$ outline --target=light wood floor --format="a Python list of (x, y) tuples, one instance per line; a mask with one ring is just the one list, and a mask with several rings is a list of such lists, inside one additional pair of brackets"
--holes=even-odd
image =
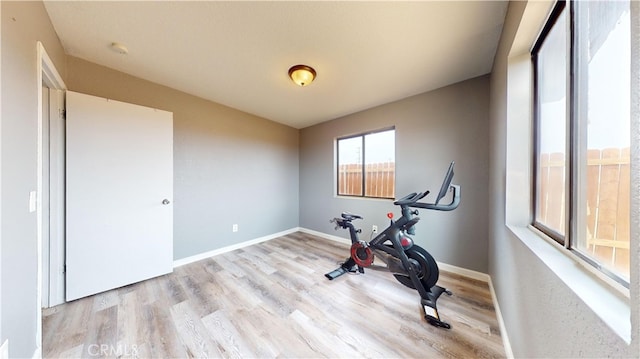
[(143, 358), (232, 357), (260, 358), (283, 357), (307, 358), (316, 357), (492, 358), (505, 356), (499, 329), (487, 283), (441, 272), (439, 284), (453, 291), (453, 296), (442, 295), (438, 303), (441, 316), (452, 325), (451, 331), (428, 325), (422, 315), (417, 292), (403, 286), (387, 271), (367, 269), (365, 275), (345, 275), (330, 282), (323, 274), (334, 269), (348, 254), (348, 246), (303, 233), (296, 233), (177, 268), (171, 274), (58, 306), (43, 311), (43, 356), (48, 357), (138, 357)]

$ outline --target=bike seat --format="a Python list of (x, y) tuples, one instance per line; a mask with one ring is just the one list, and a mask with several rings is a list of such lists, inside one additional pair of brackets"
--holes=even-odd
[(362, 219), (363, 217), (359, 215), (343, 212), (342, 214), (341, 212), (341, 217), (346, 220), (349, 221), (351, 221), (355, 219)]

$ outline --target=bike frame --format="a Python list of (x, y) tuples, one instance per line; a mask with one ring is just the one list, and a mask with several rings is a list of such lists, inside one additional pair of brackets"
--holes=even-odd
[[(363, 217), (344, 212), (340, 218), (335, 218), (330, 222), (335, 222), (338, 226), (349, 230), (352, 246), (352, 255), (337, 269), (324, 275), (331, 281), (347, 272), (353, 272), (356, 265), (360, 273), (364, 273), (364, 268), (358, 263), (372, 263), (370, 262), (362, 262), (360, 256), (356, 254), (360, 262), (353, 258), (354, 249), (367, 248), (386, 253), (388, 257), (383, 259), (392, 273), (408, 276), (421, 298), (421, 303), (427, 320), (430, 324), (449, 329), (451, 325), (440, 320), (436, 304), (439, 297), (444, 293), (451, 295), (450, 291), (434, 283), (432, 287), (426, 289), (419, 276), (418, 269), (413, 263), (417, 263), (415, 259), (410, 259), (406, 252), (414, 245), (403, 247), (401, 241), (403, 233), (415, 235), (414, 226), (419, 221), (419, 217), (413, 217), (419, 212), (410, 208), (421, 208), (442, 211), (451, 211), (458, 207), (460, 200), (460, 186), (452, 184), (454, 162), (451, 162), (440, 190), (434, 203), (422, 203), (418, 201), (428, 195), (429, 191), (418, 193), (412, 193), (394, 202), (394, 204), (400, 206), (402, 216), (395, 221), (391, 220), (390, 226), (368, 242), (359, 240), (360, 229), (356, 229), (352, 221)], [(449, 190), (453, 190), (453, 198), (450, 204), (439, 204), (440, 200), (445, 197)], [(433, 272), (436, 276), (438, 269), (434, 259), (428, 256), (435, 267)], [(374, 254), (369, 250), (366, 256)], [(407, 284), (395, 276), (402, 284)], [(392, 246), (385, 245), (388, 240)], [(355, 245), (363, 243), (360, 248)], [(400, 266), (395, 259), (400, 260)]]
[[(409, 277), (422, 298), (429, 298), (429, 288), (424, 288), (413, 266), (405, 252), (405, 250), (400, 241), (403, 230), (409, 231), (419, 221), (419, 217), (413, 217), (413, 213), (408, 205), (401, 205), (401, 211), (403, 215), (396, 221), (391, 220), (391, 224), (384, 231), (368, 242), (365, 241), (370, 248), (382, 251), (400, 260), (406, 273)], [(341, 226), (348, 229), (352, 243), (353, 244), (360, 242), (358, 233), (359, 231), (349, 220), (336, 218), (336, 222)], [(384, 244), (387, 240), (393, 245), (390, 247)], [(420, 198), (425, 197), (428, 193), (422, 194)], [(417, 196), (414, 192), (411, 196)]]

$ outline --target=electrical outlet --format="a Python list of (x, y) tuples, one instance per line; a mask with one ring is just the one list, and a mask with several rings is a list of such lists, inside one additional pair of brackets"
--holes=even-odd
[(374, 233), (378, 233), (378, 229), (377, 225), (373, 225), (372, 228), (372, 232)]
[(232, 228), (232, 232), (238, 232), (238, 224), (233, 224)]

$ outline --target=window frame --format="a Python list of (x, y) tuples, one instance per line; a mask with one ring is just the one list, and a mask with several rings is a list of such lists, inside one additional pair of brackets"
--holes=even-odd
[[(393, 197), (388, 197), (370, 196), (366, 195), (366, 152), (365, 147), (366, 145), (365, 136), (384, 132), (393, 131), (394, 137), (394, 158), (393, 162), (395, 166), (395, 147), (396, 131), (395, 126), (392, 126), (383, 128), (340, 137), (337, 137), (335, 141), (335, 149), (336, 147), (335, 156), (336, 161), (335, 174), (335, 183), (336, 187), (335, 192), (336, 196), (350, 198), (358, 198), (381, 199), (386, 200), (388, 199), (395, 200), (395, 186), (396, 172), (394, 169), (394, 180)], [(361, 193), (360, 195), (352, 194), (340, 194), (340, 141), (356, 138), (361, 138), (362, 154)]]
[[(563, 12), (568, 10), (565, 1), (561, 0), (556, 3), (547, 20), (531, 51), (532, 58), (533, 80), (533, 139), (532, 168), (533, 178), (532, 195), (531, 222), (534, 227), (564, 247), (569, 249), (567, 237), (570, 231), (569, 223), (569, 217), (566, 212), (571, 212), (571, 208), (565, 209), (565, 236), (547, 226), (543, 223), (536, 220), (536, 215), (538, 207), (538, 197), (539, 175), (538, 170), (539, 162), (540, 140), (541, 136), (540, 131), (539, 88), (538, 53), (553, 28), (557, 23), (559, 18)], [(570, 181), (571, 178), (567, 170), (570, 168), (571, 156), (570, 148), (566, 148), (565, 151), (565, 177)], [(570, 68), (570, 61), (571, 43), (567, 43), (567, 64)], [(565, 194), (565, 203), (571, 204), (570, 198), (566, 198), (572, 191), (565, 191), (569, 194)], [(569, 103), (571, 97), (569, 97), (570, 93), (567, 93), (567, 104), (570, 109)], [(567, 116), (566, 119), (567, 125), (570, 125), (571, 118)], [(570, 17), (567, 16), (567, 23), (570, 27)], [(569, 92), (571, 88), (567, 82), (567, 92)], [(566, 140), (567, 146), (570, 147), (570, 140)], [(567, 73), (571, 74), (571, 69), (567, 67)], [(570, 131), (565, 132), (571, 137)], [(565, 15), (569, 15), (568, 11)]]
[[(533, 146), (531, 166), (532, 175), (530, 225), (569, 251), (587, 264), (619, 284), (629, 289), (631, 282), (599, 263), (596, 258), (590, 257), (577, 248), (579, 236), (586, 236), (584, 221), (577, 212), (581, 208), (586, 205), (584, 197), (578, 194), (583, 183), (581, 159), (588, 154), (582, 145), (585, 140), (583, 132), (585, 125), (580, 119), (586, 100), (579, 96), (584, 96), (584, 92), (579, 89), (581, 76), (585, 76), (585, 68), (579, 66), (577, 39), (575, 1), (559, 0), (553, 7), (536, 41), (531, 49), (533, 96), (532, 109), (533, 115), (532, 132)], [(563, 12), (565, 12), (566, 20), (565, 34), (567, 43), (566, 110), (565, 189), (565, 204), (564, 213), (565, 236), (538, 221), (536, 217), (538, 206), (539, 179), (538, 175), (540, 143), (540, 119), (538, 53), (547, 37)], [(576, 70), (581, 73), (576, 75)]]

